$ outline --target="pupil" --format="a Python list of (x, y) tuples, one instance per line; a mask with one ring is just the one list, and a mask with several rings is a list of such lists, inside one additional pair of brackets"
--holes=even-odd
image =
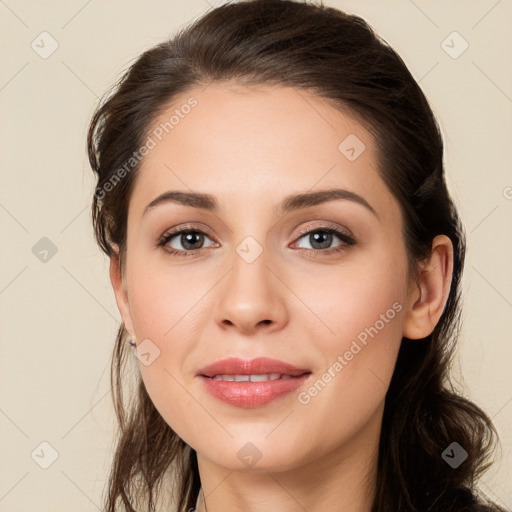
[[(195, 232), (197, 233), (187, 233), (182, 235), (182, 243), (183, 247), (187, 248), (187, 246), (190, 245), (194, 246), (194, 238), (198, 238), (199, 242), (199, 246), (201, 245), (202, 241), (202, 234)], [(197, 248), (195, 247), (188, 247), (188, 248), (193, 249)], [(196, 242), (197, 244), (197, 239)]]
[[(322, 232), (318, 232), (312, 235), (314, 242), (312, 245), (314, 248), (314, 243), (319, 243), (321, 246), (321, 248), (326, 248), (330, 246), (331, 241), (332, 237), (332, 233)], [(321, 240), (322, 238), (326, 239), (323, 243)]]

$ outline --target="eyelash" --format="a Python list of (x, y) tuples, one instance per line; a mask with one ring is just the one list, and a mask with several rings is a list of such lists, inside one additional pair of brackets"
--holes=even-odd
[[(327, 226), (316, 226), (313, 228), (302, 229), (299, 233), (299, 239), (306, 235), (318, 232), (322, 232), (330, 234), (334, 234), (343, 242), (339, 245), (330, 249), (311, 249), (299, 248), (298, 251), (305, 251), (311, 253), (319, 253), (323, 255), (328, 255), (349, 249), (356, 243), (354, 239), (342, 231), (336, 228)], [(158, 240), (157, 247), (162, 247), (167, 254), (176, 257), (187, 257), (195, 255), (200, 249), (186, 251), (166, 248), (163, 247), (173, 238), (178, 235), (189, 233), (199, 233), (208, 236), (208, 234), (201, 230), (193, 227), (186, 227), (181, 229), (167, 232)]]

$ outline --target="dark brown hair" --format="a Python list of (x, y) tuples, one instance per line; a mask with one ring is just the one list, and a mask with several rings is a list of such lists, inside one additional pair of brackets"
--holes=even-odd
[[(443, 143), (439, 128), (427, 100), (400, 57), (360, 18), (333, 8), (287, 0), (255, 0), (223, 5), (209, 12), (169, 40), (141, 54), (95, 111), (88, 133), (89, 160), (98, 181), (92, 204), (92, 219), (98, 244), (108, 256), (115, 257), (111, 244), (119, 246), (121, 269), (125, 264), (128, 203), (140, 165), (137, 160), (129, 169), (126, 164), (143, 144), (152, 121), (181, 93), (197, 85), (233, 80), (243, 85), (268, 84), (289, 86), (314, 93), (337, 108), (354, 113), (374, 136), (378, 147), (381, 176), (400, 204), (403, 220), (411, 273), (417, 278), (418, 263), (430, 256), (432, 239), (439, 234), (448, 235), (454, 246), (454, 269), (449, 296), (443, 314), (431, 335), (421, 340), (403, 339), (386, 399), (379, 449), (377, 491), (372, 512), (432, 512), (497, 511), (502, 509), (477, 494), (476, 481), (489, 465), (498, 434), (488, 416), (476, 405), (456, 392), (448, 376), (460, 327), (460, 285), (465, 253), (465, 233), (446, 186), (443, 163)], [(137, 371), (137, 388), (129, 402), (122, 398), (127, 354), (127, 332), (121, 324), (113, 353), (111, 378), (115, 408), (120, 427), (105, 505), (106, 512), (153, 510), (163, 482), (169, 486), (172, 477), (176, 483), (173, 496), (177, 512), (184, 512), (194, 507), (200, 486), (196, 452), (177, 436), (155, 408)], [(469, 454), (466, 460), (454, 470), (440, 454), (455, 441)]]

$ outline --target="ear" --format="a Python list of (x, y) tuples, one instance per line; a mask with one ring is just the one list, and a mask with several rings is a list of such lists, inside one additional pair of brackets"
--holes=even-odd
[(115, 295), (115, 299), (125, 327), (131, 338), (135, 338), (135, 333), (131, 316), (128, 298), (128, 292), (123, 279), (120, 262), (118, 245), (113, 246), (113, 252), (110, 258), (110, 278)]
[(443, 312), (449, 295), (453, 270), (453, 246), (451, 240), (445, 235), (438, 235), (433, 240), (431, 254), (427, 262), (423, 264), (419, 278), (419, 284), (413, 281), (411, 283), (403, 329), (403, 336), (410, 339), (421, 339), (431, 334), (438, 322)]

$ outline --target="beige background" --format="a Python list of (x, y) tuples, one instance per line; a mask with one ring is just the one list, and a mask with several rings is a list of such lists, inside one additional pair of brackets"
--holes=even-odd
[[(98, 511), (109, 466), (114, 425), (108, 366), (119, 317), (109, 282), (107, 261), (93, 241), (89, 209), (94, 182), (85, 154), (86, 128), (98, 99), (144, 48), (159, 42), (211, 7), (205, 0), (101, 1), (97, 0), (47, 1), (0, 0), (0, 102), (1, 180), (0, 197), (1, 263), (0, 270), (1, 346), (0, 369), (0, 511)], [(512, 3), (508, 0), (455, 1), (419, 0), (374, 1), (330, 0), (325, 3), (362, 15), (397, 49), (423, 88), (438, 115), (446, 137), (448, 180), (468, 231), (468, 256), (464, 281), (465, 325), (455, 370), (463, 391), (492, 417), (501, 437), (501, 455), (479, 484), (482, 490), (502, 505), (512, 509), (512, 343), (512, 215), (512, 73), (510, 65)], [(457, 59), (447, 54), (441, 43), (455, 30), (470, 46)], [(31, 250), (42, 237), (48, 237), (58, 250), (43, 263)], [(49, 36), (37, 36), (47, 30), (59, 47), (44, 60), (30, 45), (46, 37), (45, 50), (51, 49)], [(463, 39), (450, 35), (451, 53), (462, 49)], [(39, 465), (51, 462), (51, 448), (39, 443), (48, 442), (59, 456), (46, 470)]]

